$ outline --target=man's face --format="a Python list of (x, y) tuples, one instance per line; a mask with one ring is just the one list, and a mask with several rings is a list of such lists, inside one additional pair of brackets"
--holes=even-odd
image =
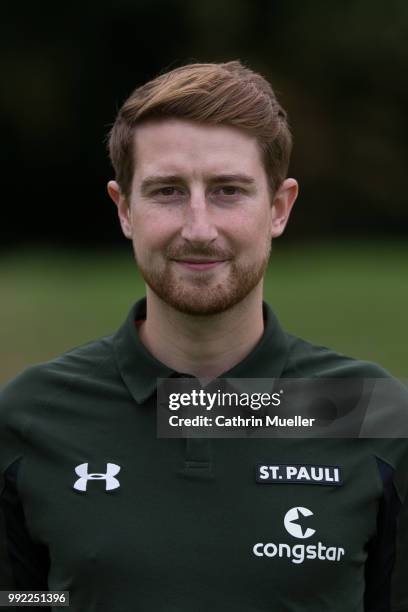
[(176, 310), (193, 315), (210, 315), (225, 311), (241, 301), (262, 285), (262, 281), (269, 257), (272, 237), (283, 231), (282, 221), (277, 221), (279, 207), (271, 206), (271, 196), (256, 139), (237, 129), (226, 126), (212, 126), (176, 119), (145, 123), (135, 130), (135, 166), (129, 203), (111, 186), (109, 190), (118, 207), (123, 231), (132, 241), (136, 259), (145, 282), (153, 293)]

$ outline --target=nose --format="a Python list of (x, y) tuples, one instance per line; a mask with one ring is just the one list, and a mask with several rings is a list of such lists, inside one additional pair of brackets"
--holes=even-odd
[(181, 235), (184, 239), (193, 245), (198, 247), (207, 246), (217, 238), (218, 234), (217, 230), (206, 200), (205, 193), (200, 192), (191, 195), (190, 200), (185, 209), (184, 221)]

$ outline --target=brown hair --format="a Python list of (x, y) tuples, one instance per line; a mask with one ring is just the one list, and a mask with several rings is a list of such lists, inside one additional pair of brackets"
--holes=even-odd
[(178, 118), (202, 123), (221, 124), (237, 127), (257, 138), (272, 193), (277, 190), (287, 174), (292, 143), (292, 139), (285, 112), (279, 104), (269, 83), (260, 75), (245, 67), (237, 60), (225, 63), (198, 63), (186, 65), (161, 75), (134, 90), (121, 107), (108, 137), (108, 149), (121, 191), (127, 199), (130, 194), (134, 163), (133, 135), (136, 126), (150, 119)]

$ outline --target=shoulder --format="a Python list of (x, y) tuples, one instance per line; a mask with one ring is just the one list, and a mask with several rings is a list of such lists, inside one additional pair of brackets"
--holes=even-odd
[(398, 471), (398, 487), (406, 496), (408, 488), (408, 390), (406, 386), (380, 365), (369, 361), (361, 360), (342, 354), (324, 346), (316, 345), (297, 337), (287, 334), (289, 355), (285, 372), (285, 377), (297, 379), (316, 379), (316, 384), (324, 386), (316, 387), (327, 393), (328, 388), (337, 402), (351, 402), (356, 420), (358, 415), (361, 420), (358, 437), (365, 438), (374, 455)]
[[(289, 354), (284, 374), (285, 378), (302, 379), (315, 379), (320, 386), (319, 380), (324, 380), (335, 389), (357, 393), (359, 389), (370, 396), (370, 409), (375, 410), (376, 416), (381, 412), (383, 418), (388, 420), (392, 417), (395, 429), (397, 421), (408, 438), (408, 388), (383, 367), (373, 362), (354, 358), (335, 351), (327, 347), (316, 345), (297, 337), (288, 335)], [(389, 426), (386, 431), (391, 431)], [(336, 379), (342, 379), (341, 383)], [(392, 412), (392, 406), (396, 411)]]
[(46, 362), (29, 367), (5, 385), (0, 391), (0, 427), (5, 424), (23, 427), (36, 405), (51, 404), (56, 396), (78, 385), (86, 385), (101, 378), (114, 368), (111, 344), (111, 337), (107, 336), (74, 348), (59, 356)]
[(356, 377), (367, 378), (392, 378), (392, 376), (386, 369), (375, 363), (348, 356), (325, 346), (317, 345), (303, 339), (287, 333), (289, 353), (285, 374), (286, 376), (301, 377), (307, 378), (312, 377), (323, 377), (327, 378), (348, 377), (352, 378)]

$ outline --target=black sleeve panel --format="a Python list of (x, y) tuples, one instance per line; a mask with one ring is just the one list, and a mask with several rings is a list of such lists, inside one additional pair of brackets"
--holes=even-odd
[[(17, 486), (18, 471), (21, 463), (21, 457), (8, 467), (3, 476), (3, 485), (0, 491), (0, 590), (48, 590), (48, 576), (50, 563), (48, 549), (43, 545), (33, 542), (27, 529), (22, 503), (19, 498)], [(37, 609), (49, 612), (50, 607), (37, 607)]]
[(393, 578), (392, 587), (392, 612), (408, 612), (408, 495), (407, 495), (401, 510), (398, 521), (397, 541), (396, 562)]
[(397, 526), (402, 505), (394, 484), (394, 470), (389, 464), (376, 457), (379, 472), (383, 486), (383, 495), (380, 502), (377, 523), (377, 532), (375, 538), (370, 542), (365, 570), (365, 578), (366, 586), (364, 602), (364, 612), (390, 612), (399, 608), (391, 608), (392, 592), (392, 583), (396, 556), (397, 538)]

